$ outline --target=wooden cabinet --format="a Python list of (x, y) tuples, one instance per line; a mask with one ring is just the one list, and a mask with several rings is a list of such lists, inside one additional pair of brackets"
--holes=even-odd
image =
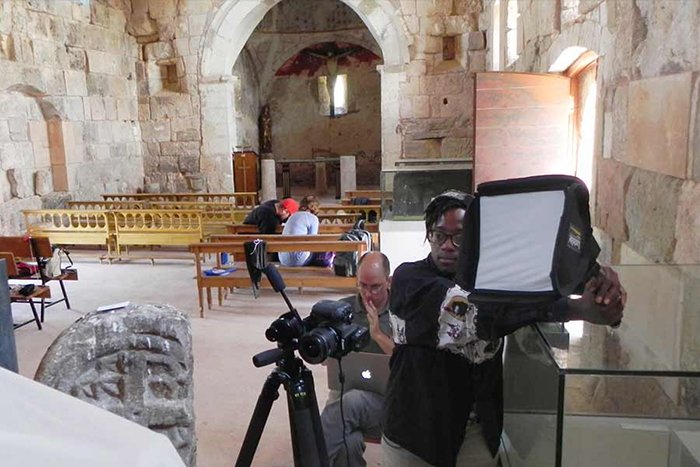
[(233, 155), (234, 186), (236, 192), (257, 192), (260, 187), (260, 179), (259, 175), (260, 171), (259, 158), (255, 152), (251, 151), (235, 151)]

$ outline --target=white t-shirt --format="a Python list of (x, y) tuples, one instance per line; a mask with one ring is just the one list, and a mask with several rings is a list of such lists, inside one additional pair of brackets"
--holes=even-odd
[[(289, 217), (285, 223), (283, 230), (282, 235), (318, 235), (319, 223), (318, 217), (310, 212), (306, 211), (298, 211)], [(298, 252), (280, 252), (279, 257), (280, 263), (285, 266), (304, 266), (310, 262), (312, 255), (310, 251), (300, 251)]]

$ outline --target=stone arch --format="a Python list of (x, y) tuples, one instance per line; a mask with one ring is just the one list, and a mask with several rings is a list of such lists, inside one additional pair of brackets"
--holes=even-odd
[[(209, 183), (209, 189), (228, 191), (234, 189), (230, 153), (235, 141), (237, 132), (232, 99), (233, 79), (231, 72), (237, 58), (252, 33), (268, 11), (282, 0), (226, 0), (212, 18), (202, 40), (199, 66), (202, 130), (201, 168)], [(370, 2), (363, 0), (338, 0), (350, 7), (362, 20), (381, 49), (384, 64), (378, 67), (381, 74), (382, 104), (381, 134), (383, 161), (398, 159), (401, 143), (395, 132), (399, 118), (399, 100), (397, 96), (399, 83), (403, 79), (404, 67), (410, 60), (408, 40), (396, 9), (389, 0), (377, 0)]]
[[(60, 111), (47, 97), (46, 92), (31, 85), (23, 84), (13, 84), (0, 93), (18, 94), (34, 101), (41, 114), (41, 119), (33, 119), (27, 118), (27, 139), (32, 147), (31, 154), (33, 158), (32, 169), (33, 175), (28, 172), (26, 167), (13, 175), (15, 179), (15, 183), (25, 188), (21, 190), (16, 188), (16, 197), (23, 198), (33, 195), (43, 196), (53, 191), (68, 191), (68, 183), (65, 158), (65, 148), (63, 134), (63, 122), (65, 118)], [(31, 194), (28, 187), (33, 185), (33, 189)], [(49, 176), (52, 181), (49, 185)]]
[[(245, 44), (255, 28), (269, 10), (282, 0), (261, 1), (257, 2), (246, 0), (228, 0), (220, 8), (213, 18), (203, 41), (200, 65), (200, 76), (204, 78), (217, 78), (228, 75)], [(408, 42), (396, 11), (389, 0), (377, 0), (371, 3), (360, 0), (338, 0), (350, 7), (365, 24), (381, 49), (385, 67), (408, 64), (409, 60)]]

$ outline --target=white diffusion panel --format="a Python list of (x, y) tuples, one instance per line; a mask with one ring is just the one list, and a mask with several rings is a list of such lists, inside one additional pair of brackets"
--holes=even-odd
[(475, 285), (475, 289), (521, 292), (545, 292), (553, 290), (550, 275), (555, 244), (565, 199), (563, 191), (548, 191), (494, 196), (485, 196), (480, 198), (480, 214), (479, 255)]

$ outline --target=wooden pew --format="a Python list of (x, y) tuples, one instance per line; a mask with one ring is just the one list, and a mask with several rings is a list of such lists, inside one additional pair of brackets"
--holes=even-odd
[[(319, 224), (319, 234), (334, 234), (338, 238), (342, 233), (347, 232), (353, 229), (353, 224)], [(257, 226), (248, 224), (231, 224), (226, 226), (227, 233), (232, 234), (257, 234)], [(378, 224), (365, 224), (365, 229), (372, 235), (372, 243), (375, 249), (379, 249), (379, 239)], [(282, 233), (282, 225), (277, 230), (278, 235)]]
[(359, 213), (321, 213), (317, 215), (319, 219), (320, 224), (335, 224), (354, 223), (360, 218), (361, 214)]
[[(206, 256), (215, 255), (218, 259), (221, 253), (232, 253), (238, 255), (244, 254), (244, 243), (249, 240), (240, 239), (233, 242), (216, 242), (192, 244), (189, 248), (195, 256), (197, 289), (200, 309), (200, 316), (204, 318), (204, 294), (206, 290), (208, 309), (212, 308), (211, 288), (221, 289), (239, 287), (247, 287), (251, 285), (250, 279), (245, 264), (240, 265), (237, 269), (229, 274), (220, 276), (206, 276), (202, 269), (202, 262)], [(292, 268), (280, 268), (286, 285), (290, 287), (313, 287), (351, 289), (355, 289), (357, 280), (353, 277), (346, 277), (336, 276), (331, 269), (314, 267), (296, 267)], [(314, 252), (357, 252), (360, 257), (366, 251), (366, 244), (361, 241), (320, 241), (294, 240), (286, 241), (282, 235), (267, 241), (267, 252), (278, 252), (309, 251)], [(261, 286), (271, 287), (267, 279), (263, 278)]]
[(360, 214), (360, 218), (364, 219), (369, 223), (377, 223), (381, 218), (382, 209), (380, 205), (376, 204), (377, 205), (321, 205), (319, 208), (319, 214), (331, 214), (354, 213)]
[(180, 210), (124, 210), (111, 212), (115, 219), (116, 242), (116, 258), (143, 257), (150, 259), (153, 264), (156, 257), (174, 257), (172, 253), (162, 253), (151, 250), (139, 252), (129, 251), (129, 247), (138, 246), (186, 246), (195, 242), (201, 242), (204, 237), (203, 230), (202, 211)]
[(102, 194), (103, 200), (124, 201), (143, 201), (154, 202), (161, 201), (166, 202), (170, 201), (175, 202), (224, 202), (229, 203), (237, 208), (251, 210), (258, 204), (257, 193), (253, 192), (239, 192), (237, 193), (133, 193), (111, 194)]
[(116, 234), (112, 217), (106, 210), (79, 209), (73, 210), (67, 209), (53, 209), (49, 210), (23, 210), (28, 235), (35, 237), (47, 237), (53, 245), (94, 245), (107, 247), (107, 256), (111, 256)]
[(67, 209), (76, 210), (107, 210), (130, 209), (142, 209), (148, 207), (148, 203), (144, 201), (68, 201), (66, 204)]

